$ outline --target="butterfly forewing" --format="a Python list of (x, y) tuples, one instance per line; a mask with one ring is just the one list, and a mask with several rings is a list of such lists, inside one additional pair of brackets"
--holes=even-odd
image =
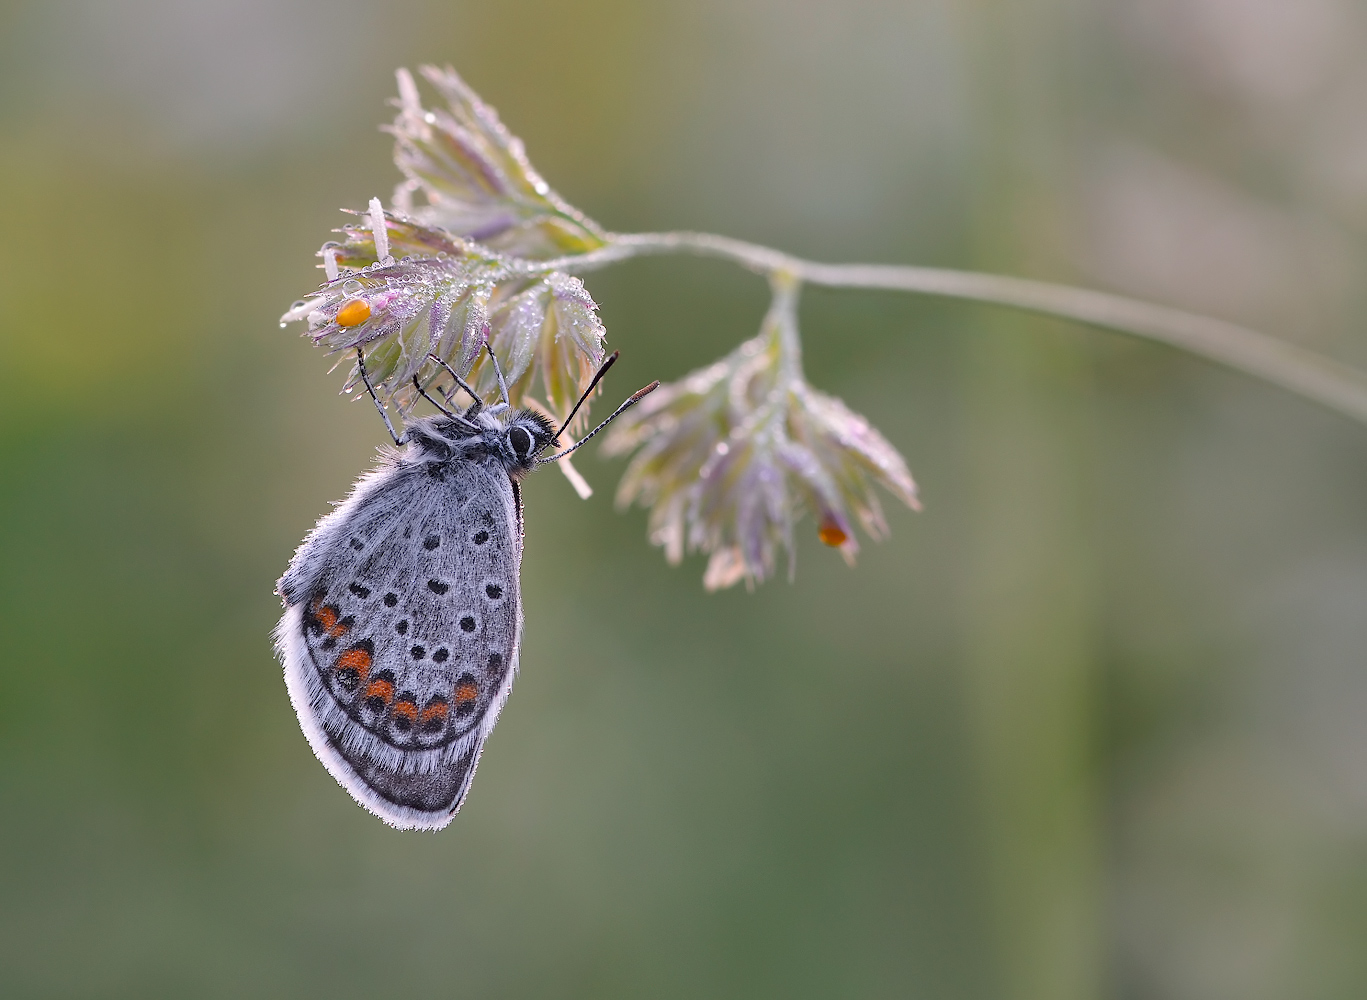
[(396, 827), (438, 828), (448, 823), (464, 799), (484, 742), (507, 695), (516, 667), (521, 626), (519, 579), (521, 541), (515, 488), (504, 468), (495, 461), (461, 460), (440, 464), (411, 463), (392, 458), (360, 482), (350, 498), (322, 522), (297, 553), (279, 587), (288, 607), (277, 636), (293, 701), (310, 744), (331, 773), (365, 806)]

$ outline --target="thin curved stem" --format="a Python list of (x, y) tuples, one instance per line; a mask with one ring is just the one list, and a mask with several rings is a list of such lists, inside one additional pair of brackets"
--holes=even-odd
[(685, 253), (723, 258), (764, 274), (787, 273), (805, 283), (828, 287), (894, 290), (990, 303), (1072, 320), (1165, 343), (1275, 384), (1367, 424), (1367, 374), (1298, 346), (1239, 325), (1108, 294), (1049, 283), (966, 271), (908, 266), (824, 264), (801, 259), (767, 247), (712, 234), (688, 232), (661, 233), (613, 234), (607, 246), (589, 253), (537, 263), (536, 271), (588, 272), (639, 256)]

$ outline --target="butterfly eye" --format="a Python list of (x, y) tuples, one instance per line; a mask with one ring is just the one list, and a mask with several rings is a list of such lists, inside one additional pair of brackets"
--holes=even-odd
[(524, 427), (512, 427), (508, 433), (509, 445), (517, 456), (524, 459), (530, 455), (534, 444), (532, 436)]

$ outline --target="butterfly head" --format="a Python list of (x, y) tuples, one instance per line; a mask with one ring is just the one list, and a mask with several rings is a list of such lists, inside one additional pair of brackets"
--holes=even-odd
[(484, 409), (471, 419), (441, 415), (416, 419), (409, 423), (403, 439), (412, 449), (410, 456), (417, 461), (442, 463), (458, 458), (471, 459), (481, 455), (491, 457), (504, 466), (511, 476), (520, 476), (535, 466), (537, 456), (556, 441), (554, 429), (547, 418), (531, 410), (496, 405)]
[(499, 446), (500, 457), (511, 472), (525, 473), (535, 465), (537, 455), (555, 442), (556, 436), (553, 427), (544, 416), (531, 410), (522, 409), (511, 411), (500, 429)]

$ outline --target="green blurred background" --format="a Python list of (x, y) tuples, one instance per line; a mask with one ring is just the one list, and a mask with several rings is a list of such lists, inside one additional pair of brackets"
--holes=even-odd
[[(267, 636), (280, 610), (271, 588), (300, 538), (368, 463), (384, 432), (370, 409), (345, 403), (325, 358), (276, 317), (318, 279), (311, 255), (346, 207), (389, 195), (396, 177), (381, 123), (397, 65), (451, 61), (502, 114), (554, 187), (612, 229), (710, 228), (818, 258), (963, 266), (1101, 287), (1235, 319), (1366, 366), (1367, 5), (1353, 0), (885, 0), (654, 3), (10, 0), (0, 4), (0, 741), (0, 993), (7, 997), (924, 997), (1008, 1000), (1358, 998), (1367, 994), (1367, 430), (1283, 393), (1156, 346), (984, 307), (892, 295), (807, 291), (802, 313), (810, 379), (868, 416), (909, 458), (927, 510), (891, 512), (894, 535), (850, 570), (804, 531), (796, 582), (704, 595), (700, 559), (671, 570), (645, 540), (645, 514), (611, 509), (620, 463), (580, 460), (598, 494), (584, 503), (552, 472), (528, 483), (523, 671), (462, 815), (441, 835), (396, 834), (360, 810), (313, 759), (294, 719)], [(707, 363), (753, 332), (767, 303), (762, 280), (718, 262), (658, 258), (589, 277), (621, 364), (606, 398)]]

